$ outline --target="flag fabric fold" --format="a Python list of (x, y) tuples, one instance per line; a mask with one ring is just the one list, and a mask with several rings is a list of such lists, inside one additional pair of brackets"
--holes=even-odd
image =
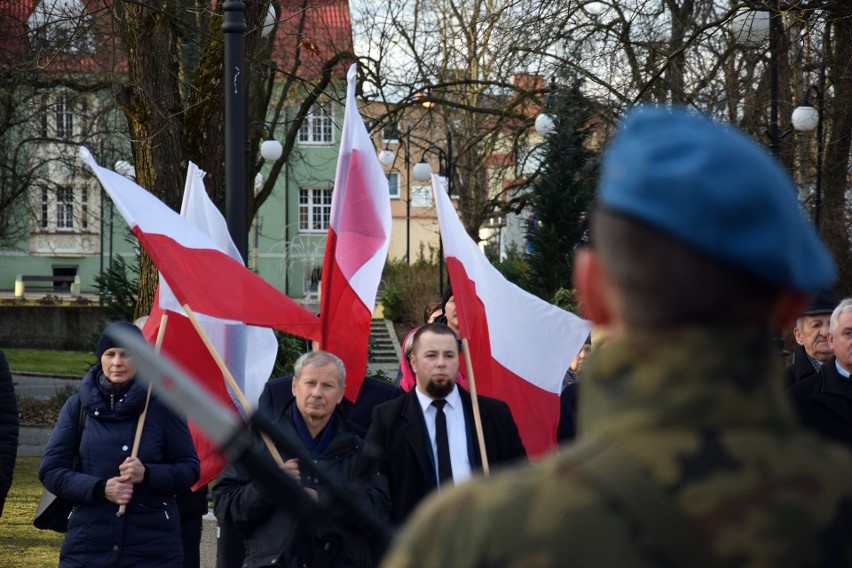
[(331, 212), (322, 273), (322, 290), (320, 310), (321, 332), (321, 348), (337, 355), (345, 364), (347, 375), (345, 396), (350, 400), (355, 401), (366, 371), (370, 323), (389, 245), (391, 222), (388, 182), (363, 121), (357, 109), (355, 98), (356, 66), (352, 64), (347, 75), (347, 93), (345, 114), (331, 207)]
[[(161, 351), (199, 380), (200, 384), (220, 402), (237, 411), (237, 401), (228, 389), (218, 366), (161, 274), (156, 299), (142, 333), (150, 341), (157, 337), (163, 313), (169, 315)], [(201, 326), (216, 351), (225, 363), (250, 404), (255, 408), (260, 394), (274, 367), (278, 345), (272, 329), (227, 322), (202, 314), (195, 314)], [(228, 232), (225, 220), (207, 195), (203, 183), (203, 173), (191, 162), (188, 168), (181, 212), (181, 216), (205, 233), (224, 252), (242, 264), (242, 259)], [(226, 461), (216, 445), (190, 421), (190, 430), (201, 464), (201, 476), (194, 489), (207, 484), (219, 475)]]
[(460, 334), (469, 341), (470, 356), (478, 393), (505, 401), (509, 405), (530, 458), (540, 457), (556, 448), (556, 432), (559, 415), (559, 397), (562, 381), (571, 361), (579, 351), (591, 330), (591, 323), (538, 298), (511, 283), (493, 266), (466, 232), (447, 193), (445, 178), (433, 175), (432, 182), (445, 257), (458, 313)]
[(166, 280), (179, 304), (188, 304), (193, 311), (213, 317), (263, 327), (270, 327), (302, 337), (317, 340), (320, 332), (319, 319), (224, 252), (205, 234), (155, 197), (132, 181), (97, 164), (88, 149), (80, 147), (81, 159), (89, 165), (127, 223)]

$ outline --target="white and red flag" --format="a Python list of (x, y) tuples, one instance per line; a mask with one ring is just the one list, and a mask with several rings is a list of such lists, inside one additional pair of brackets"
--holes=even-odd
[(591, 323), (538, 298), (511, 283), (493, 266), (466, 232), (447, 193), (445, 178), (433, 175), (432, 182), (445, 257), (458, 313), (461, 336), (468, 339), (471, 361), (478, 393), (505, 401), (509, 405), (528, 454), (532, 458), (540, 457), (556, 448), (556, 432), (559, 416), (559, 397), (562, 381), (571, 361), (579, 351), (591, 329)]
[(319, 319), (223, 251), (202, 231), (134, 182), (110, 170), (97, 165), (87, 148), (80, 147), (81, 157), (91, 168), (133, 232), (167, 281), (178, 302), (182, 305), (187, 304), (194, 312), (234, 322), (263, 327), (270, 327), (298, 336), (315, 340), (319, 340)]
[[(229, 393), (221, 371), (161, 274), (159, 287), (152, 310), (143, 330), (145, 336), (151, 343), (157, 337), (163, 313), (169, 315), (161, 350), (202, 382), (203, 386), (220, 402), (231, 407), (236, 412), (239, 407), (233, 393)], [(228, 322), (202, 314), (195, 314), (213, 347), (227, 366), (240, 389), (253, 408), (257, 406), (257, 400), (274, 367), (278, 345), (272, 329)], [(223, 251), (242, 264), (242, 258), (228, 233), (226, 221), (208, 196), (203, 184), (204, 172), (191, 162), (188, 169), (181, 211), (182, 216), (206, 234)], [(217, 477), (224, 466), (225, 460), (215, 445), (190, 421), (190, 429), (201, 464), (201, 475), (196, 487), (205, 485)]]
[(348, 83), (345, 114), (331, 207), (331, 213), (322, 273), (320, 316), (322, 331), (321, 347), (341, 358), (345, 365), (347, 374), (346, 397), (353, 402), (356, 398), (366, 371), (370, 323), (389, 245), (391, 222), (388, 182), (355, 102), (356, 67), (353, 63), (347, 74)]

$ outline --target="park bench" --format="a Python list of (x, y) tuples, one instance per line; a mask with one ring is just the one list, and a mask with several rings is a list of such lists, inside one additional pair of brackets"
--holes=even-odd
[(52, 291), (59, 291), (58, 288), (64, 284), (68, 286), (61, 288), (70, 291), (72, 295), (78, 295), (80, 290), (80, 285), (79, 276), (65, 275), (17, 275), (15, 285), (15, 297), (23, 297), (26, 289), (26, 283), (48, 283)]

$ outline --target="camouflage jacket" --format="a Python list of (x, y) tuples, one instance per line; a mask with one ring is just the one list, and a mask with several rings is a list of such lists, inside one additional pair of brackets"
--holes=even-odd
[[(578, 445), (594, 441), (616, 448), (642, 471), (673, 506), (672, 510), (709, 552), (710, 566), (789, 566), (852, 565), (852, 456), (798, 429), (783, 394), (781, 358), (765, 333), (754, 330), (694, 328), (650, 335), (635, 334), (613, 341), (587, 362), (579, 406)], [(425, 502), (399, 536), (385, 560), (385, 566), (463, 567), (484, 566), (668, 566), (667, 545), (654, 537), (635, 516), (597, 489), (598, 485), (576, 467), (585, 453), (571, 444), (543, 463), (468, 483)]]

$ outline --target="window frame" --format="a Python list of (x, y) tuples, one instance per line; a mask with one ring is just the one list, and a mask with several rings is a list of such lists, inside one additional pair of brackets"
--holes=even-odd
[(327, 233), (330, 224), (331, 208), (333, 188), (324, 188), (311, 187), (299, 189), (298, 218), (298, 231), (302, 234), (322, 234)]
[[(389, 195), (391, 199), (401, 199), (400, 181), (401, 179), (400, 172), (396, 171), (392, 171), (385, 174), (388, 181), (388, 185)], [(391, 178), (396, 178), (396, 183), (394, 184), (391, 183)], [(391, 190), (394, 186), (396, 191)]]
[(298, 134), (298, 140), (300, 145), (313, 146), (323, 146), (335, 144), (335, 134), (333, 109), (329, 105), (315, 104), (305, 118), (300, 126)]
[(74, 230), (74, 191), (73, 187), (67, 186), (61, 186), (56, 189), (55, 193), (56, 197), (55, 202), (55, 228), (56, 232), (68, 232)]

